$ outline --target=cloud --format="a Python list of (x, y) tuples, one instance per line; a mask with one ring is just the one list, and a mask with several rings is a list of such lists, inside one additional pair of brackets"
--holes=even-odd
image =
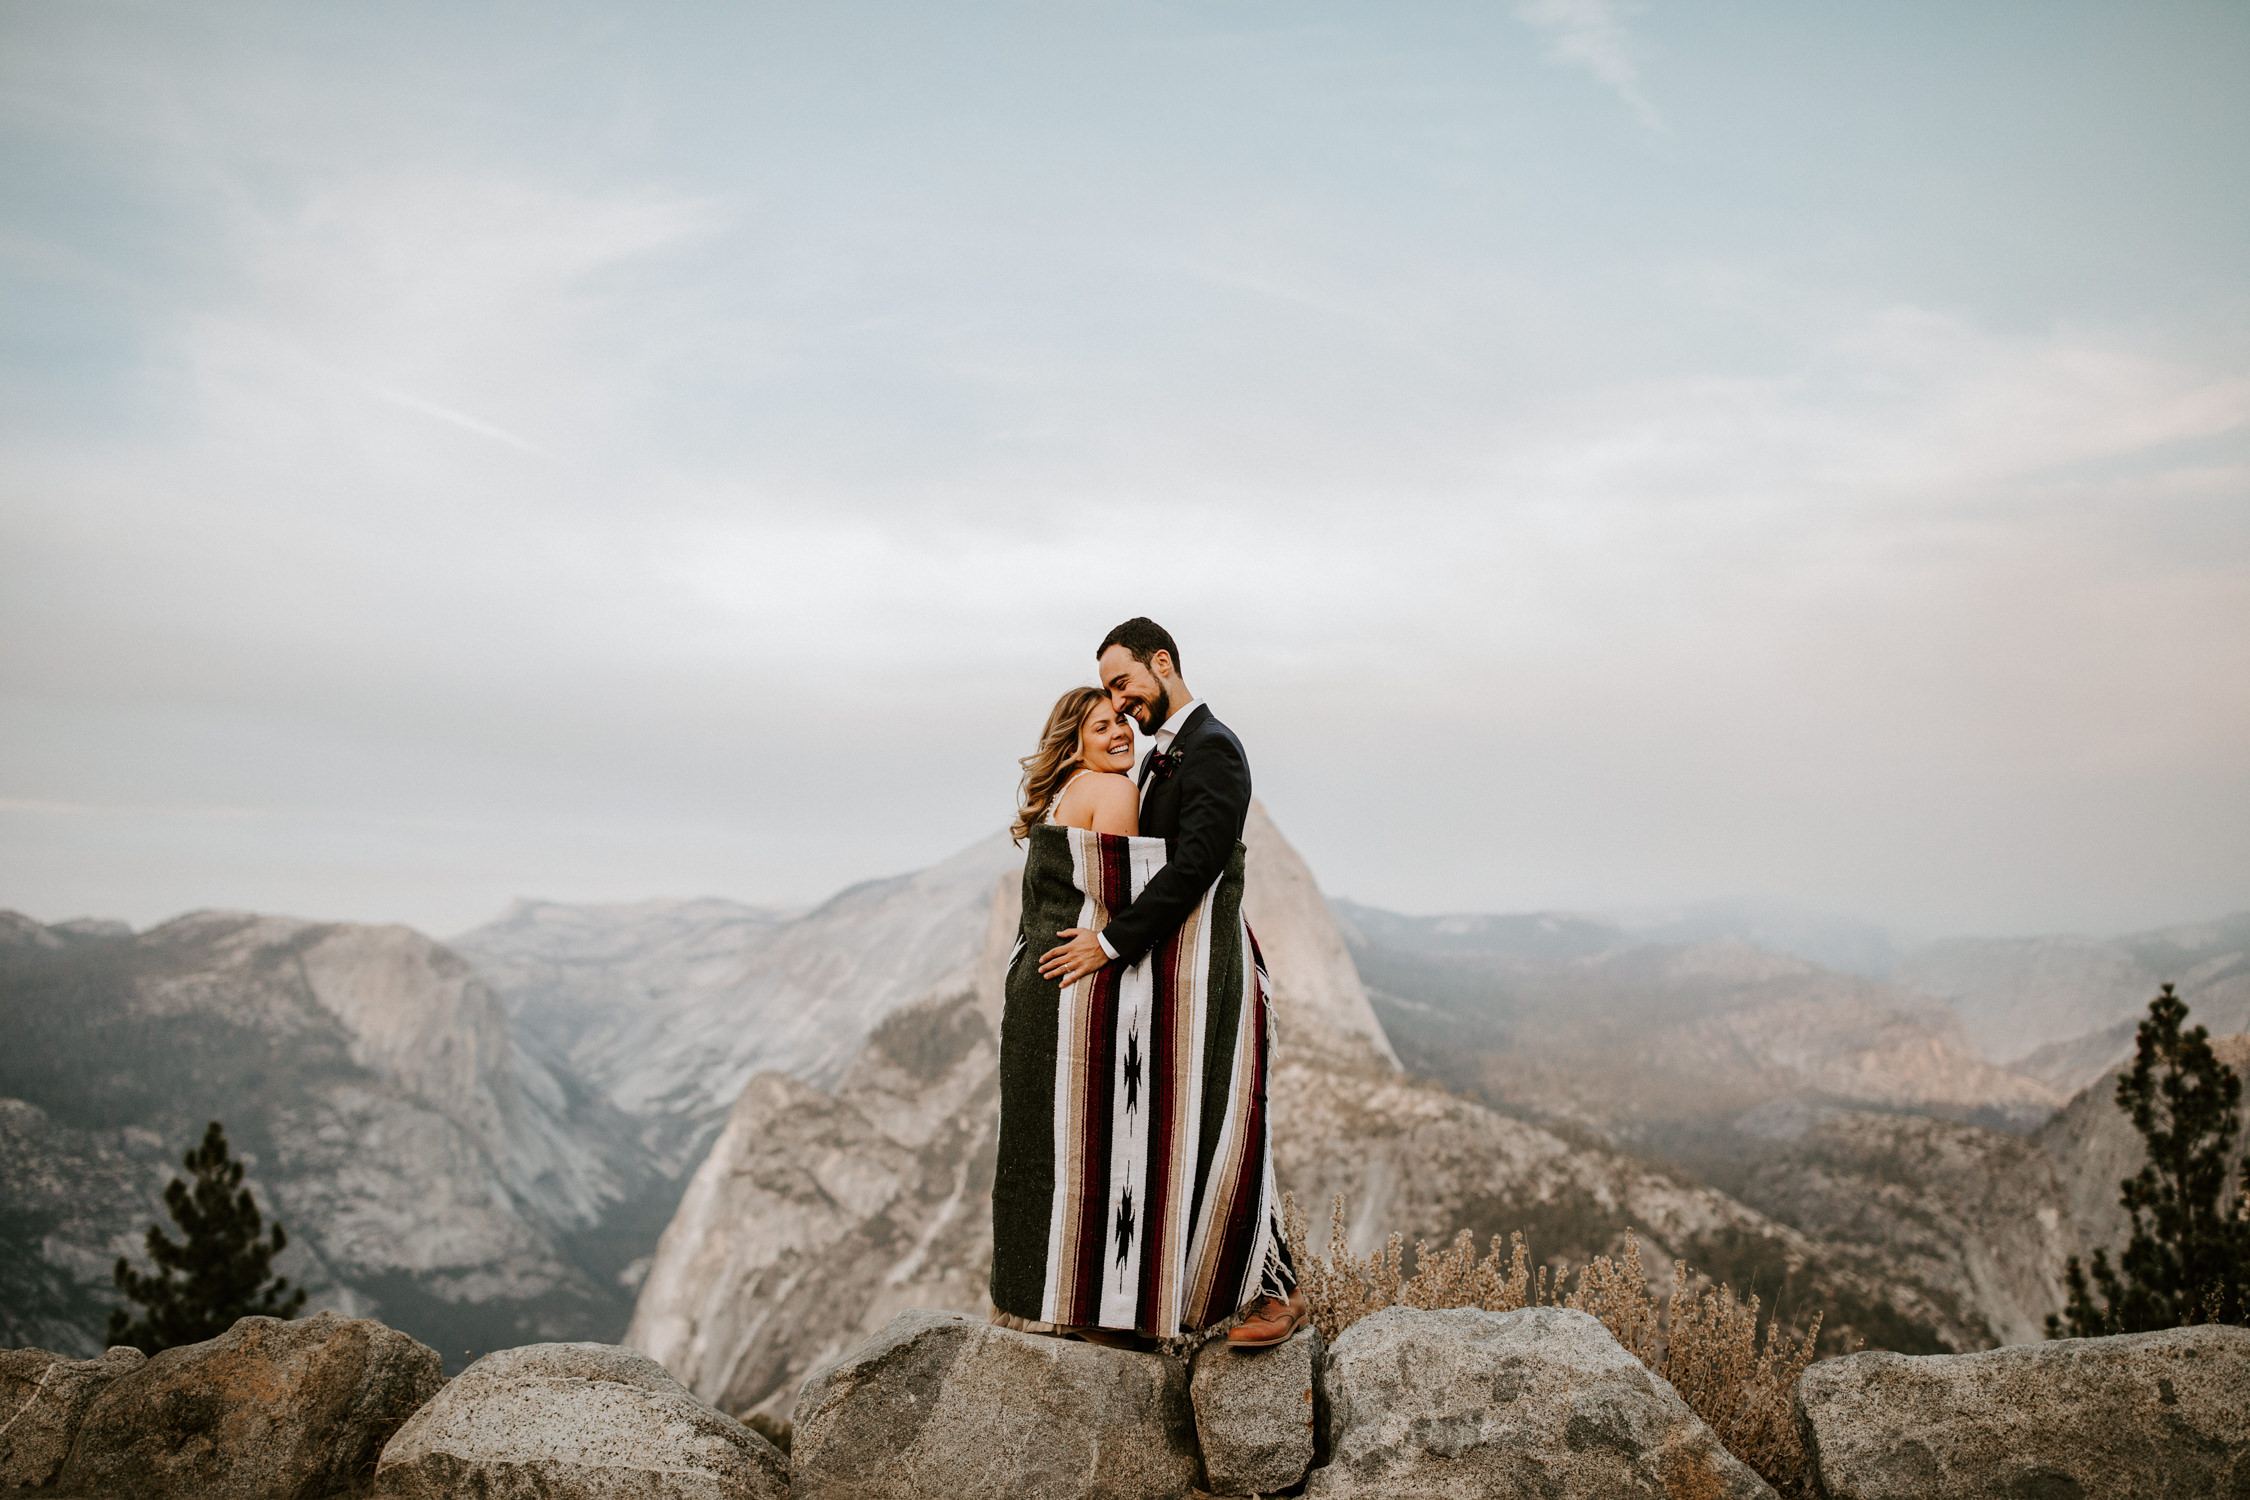
[(1639, 69), (1632, 56), (1633, 39), (1624, 22), (1618, 0), (1528, 0), (1515, 11), (1517, 18), (1549, 37), (1548, 57), (1552, 60), (1582, 68), (1615, 91), (1651, 130), (1662, 131), (1665, 123), (1641, 87)]
[[(1380, 78), (1375, 94), (1312, 90), (1274, 48), (1147, 120), (979, 89), (969, 113), (905, 86), (950, 74), (905, 48), (893, 79), (842, 23), (808, 44), (857, 81), (787, 93), (674, 80), (604, 126), (608, 61), (509, 105), (481, 65), (402, 111), (392, 72), (342, 70), (339, 110), (300, 110), (245, 38), (196, 67), (151, 55), (177, 97), (140, 119), (135, 89), (87, 102), (128, 149), (67, 175), (119, 199), (118, 177), (194, 190), (92, 228), (20, 194), (0, 227), (0, 269), (57, 281), (122, 330), (80, 419), (0, 423), (0, 903), (153, 917), (204, 900), (465, 926), (516, 893), (619, 898), (697, 889), (784, 900), (939, 857), (996, 825), (1036, 717), (1119, 616), (1151, 612), (1186, 642), (1194, 680), (1250, 740), (1263, 792), (1334, 889), (1409, 908), (1657, 901), (1754, 888), (1947, 927), (2189, 915), (2250, 876), (2250, 360), (2222, 317), (2191, 338), (2127, 311), (2102, 322), (2010, 261), (2005, 306), (1915, 270), (1915, 241), (1887, 209), (1862, 225), (1883, 282), (1839, 274), (1816, 239), (1863, 205), (1814, 212), (1649, 190), (1650, 153), (1568, 118), (1463, 132), (1450, 89), (1393, 89), (1431, 69), (1323, 60), (1323, 79)], [(1502, 37), (1526, 24), (1654, 125), (1619, 5), (1543, 2), (1478, 18)], [(1703, 170), (1761, 159), (1758, 138), (1681, 143)], [(250, 131), (197, 93), (267, 102)], [(37, 339), (16, 348), (23, 390), (47, 376)], [(960, 67), (1045, 67), (977, 44)], [(2119, 288), (2179, 288), (2128, 256)], [(1666, 92), (1709, 97), (1683, 55)], [(1119, 98), (1170, 97), (1137, 70)], [(657, 92), (695, 101), (667, 125)]]

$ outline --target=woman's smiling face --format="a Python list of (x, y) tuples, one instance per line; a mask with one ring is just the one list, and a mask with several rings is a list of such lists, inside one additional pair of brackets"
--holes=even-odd
[(1124, 774), (1130, 772), (1134, 757), (1134, 738), (1131, 722), (1117, 714), (1111, 703), (1105, 700), (1095, 703), (1080, 726), (1079, 758), (1084, 766), (1095, 771)]

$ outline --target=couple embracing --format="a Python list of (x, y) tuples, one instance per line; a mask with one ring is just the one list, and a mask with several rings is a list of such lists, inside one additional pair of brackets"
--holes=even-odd
[[(1163, 627), (1138, 616), (1113, 629), (1096, 650), (1099, 686), (1069, 689), (1056, 704), (1024, 775), (1014, 836), (1027, 844), (1022, 923), (1008, 972), (1001, 1038), (1001, 1117), (994, 1193), (993, 1321), (1019, 1329), (1139, 1349), (1240, 1316), (1227, 1338), (1238, 1348), (1264, 1348), (1288, 1339), (1307, 1319), (1279, 1224), (1267, 1096), (1273, 1038), (1267, 976), (1242, 911), (1251, 774), (1242, 743), (1186, 686), (1178, 647)], [(1154, 742), (1135, 775), (1135, 726)]]

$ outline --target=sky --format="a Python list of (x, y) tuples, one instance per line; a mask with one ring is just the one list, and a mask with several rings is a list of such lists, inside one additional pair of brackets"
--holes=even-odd
[(1753, 893), (1926, 934), (2128, 930), (2250, 909), (2250, 89), (2250, 8), (2236, 3), (1328, 3), (179, 5), (0, 0), (0, 907), (151, 922), (200, 906), (467, 929), (520, 896), (599, 901), (708, 894), (787, 904), (934, 861), (1001, 827), (1045, 711), (1119, 619), (1148, 613), (1175, 633), (1187, 681), (1246, 741), (1259, 793), (1330, 893), (1405, 911), (1607, 910)]

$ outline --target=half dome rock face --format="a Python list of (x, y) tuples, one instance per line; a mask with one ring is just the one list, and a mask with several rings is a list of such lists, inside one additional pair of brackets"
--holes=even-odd
[(1273, 985), (1278, 1021), (1277, 1046), (1286, 1057), (1293, 1046), (1350, 1058), (1364, 1055), (1395, 1069), (1399, 1061), (1375, 1013), (1343, 937), (1309, 867), (1286, 840), (1261, 803), (1254, 802), (1243, 834), (1247, 852), (1244, 914), (1258, 940)]
[(791, 914), (715, 901), (650, 902), (621, 907), (520, 903), (498, 921), (453, 940), (500, 992), (517, 1027), (546, 1041), (617, 1109), (652, 1122), (668, 1171), (693, 1163), (753, 1074), (770, 1068), (822, 1088), (835, 1086), (877, 1022), (900, 1007), (972, 984), (995, 886), (1020, 868), (1020, 853), (997, 834), (921, 872), (853, 885), (809, 912)]

